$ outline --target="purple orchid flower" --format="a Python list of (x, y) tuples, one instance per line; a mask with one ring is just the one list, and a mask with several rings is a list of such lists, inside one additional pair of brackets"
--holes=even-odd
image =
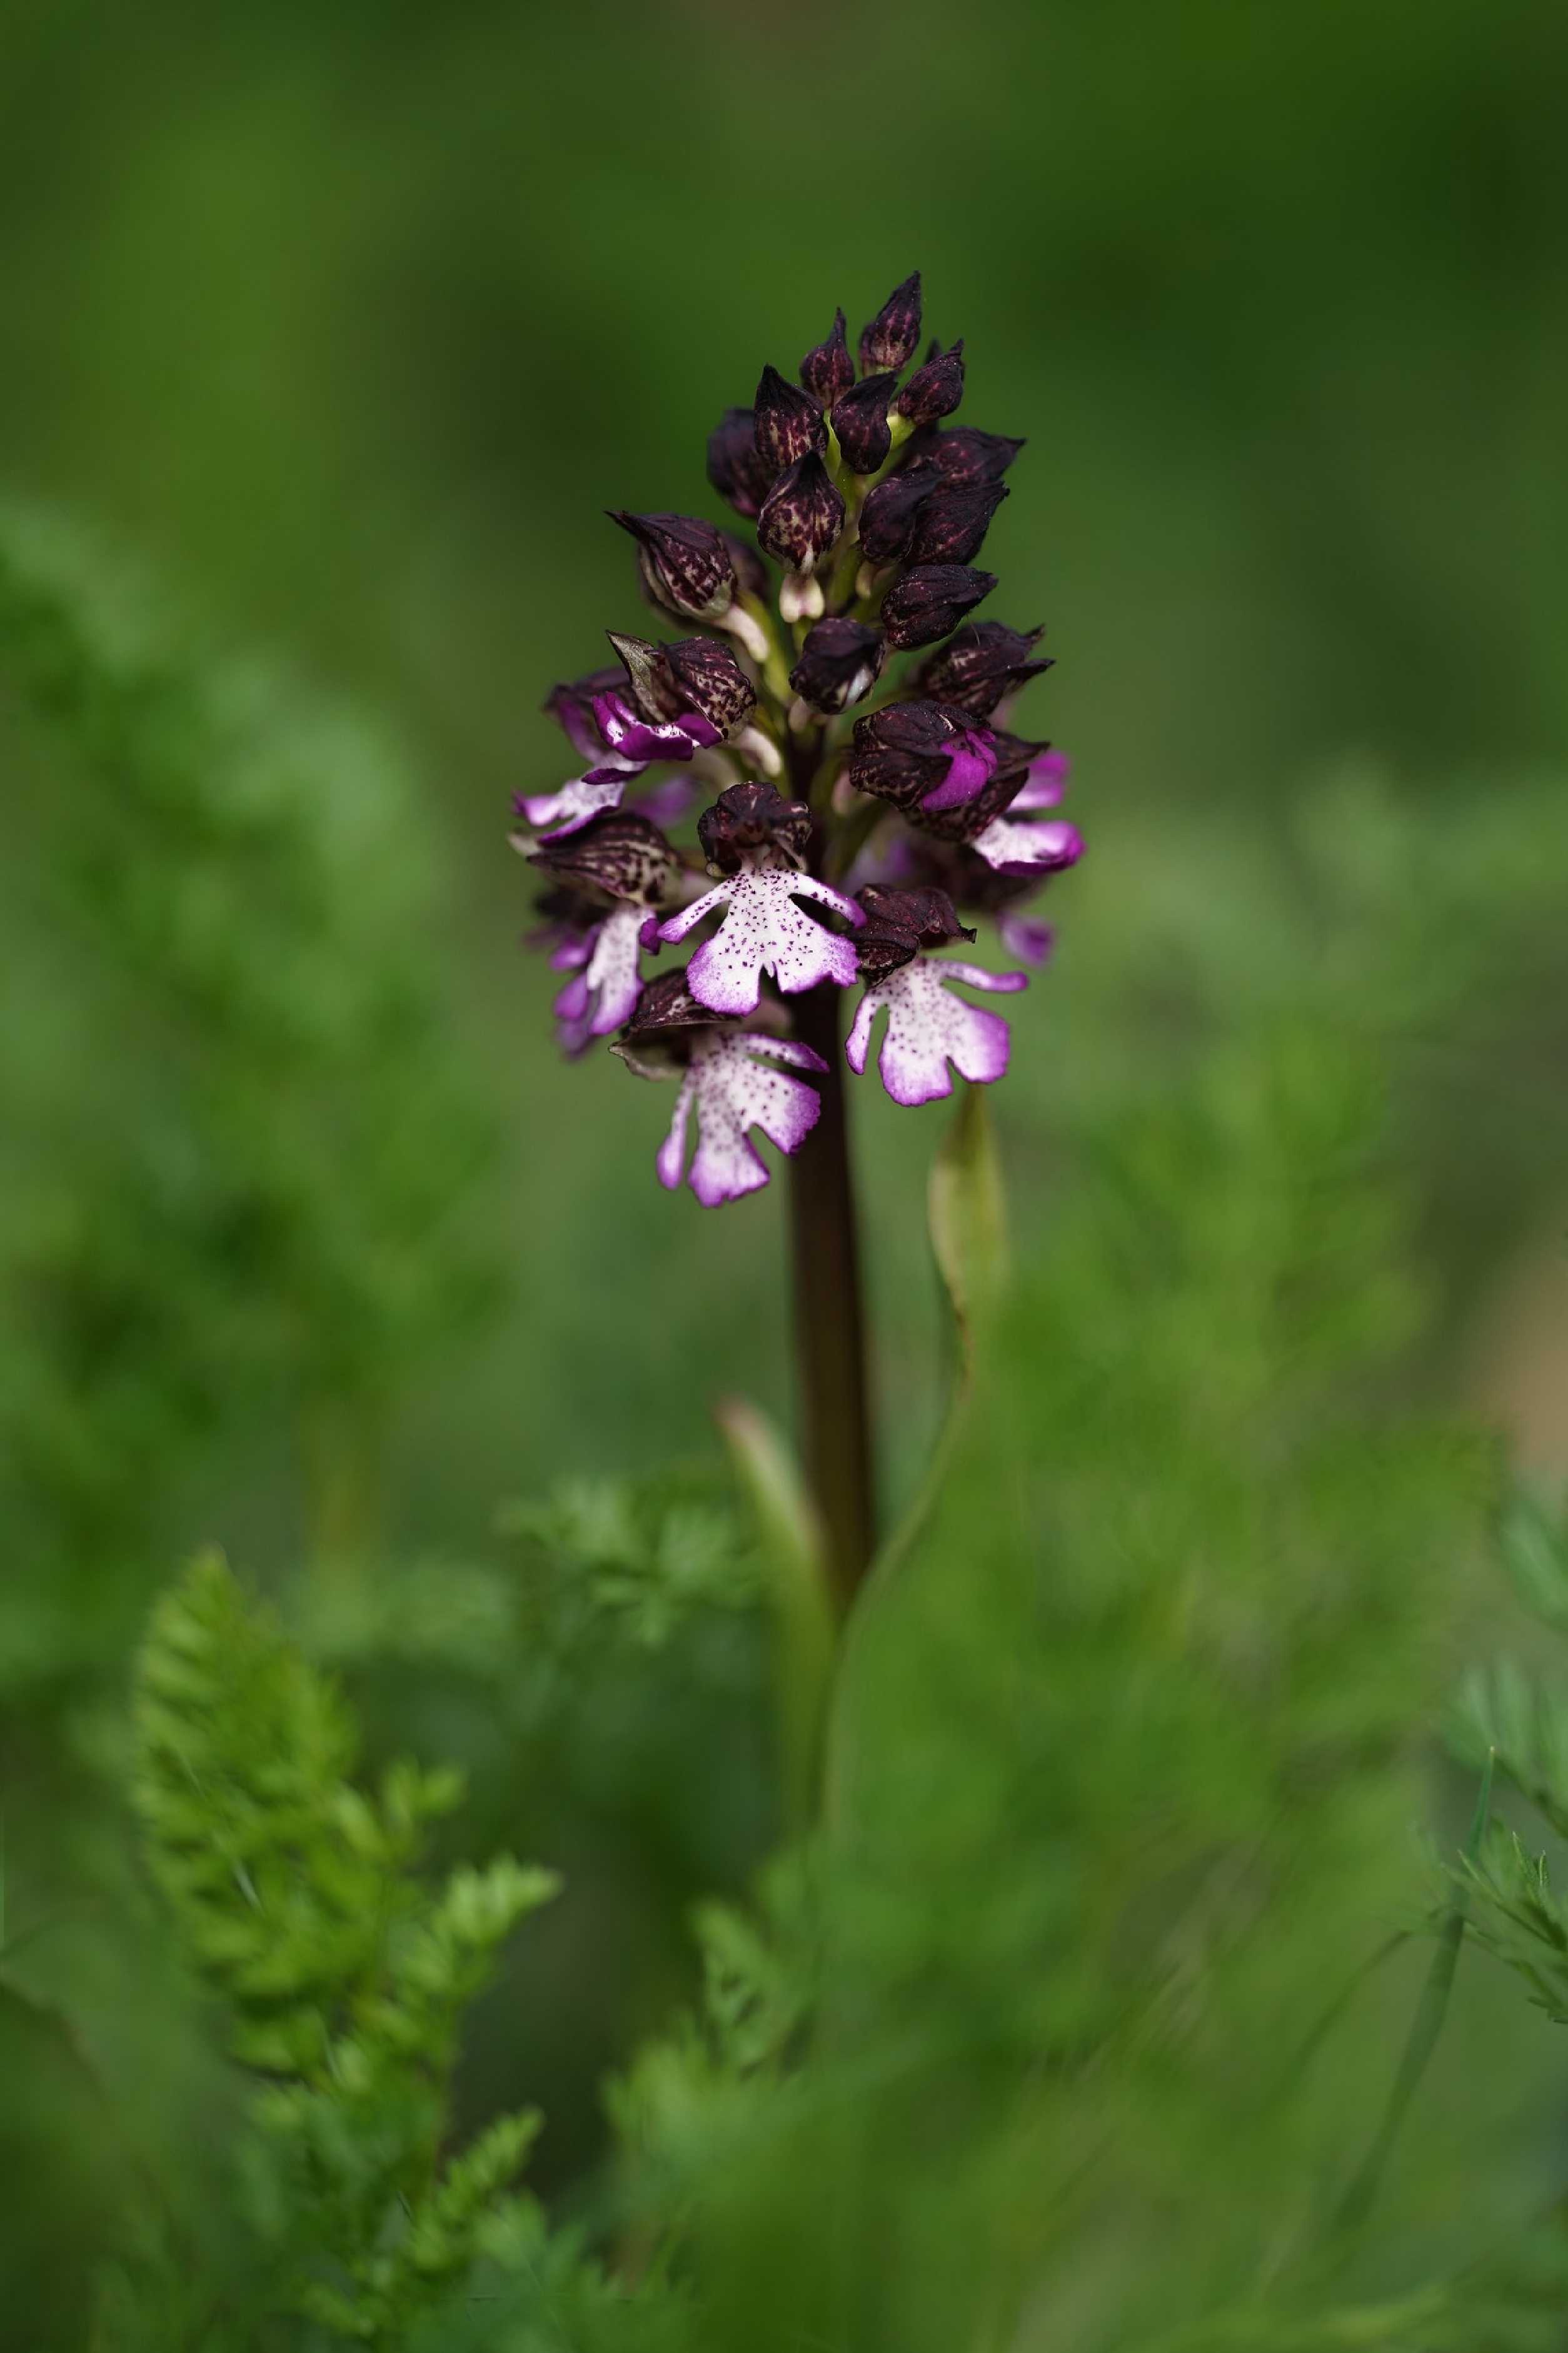
[(867, 921), (861, 944), (867, 985), (846, 1043), (846, 1057), (858, 1076), (864, 1073), (876, 1018), (885, 1008), (889, 1018), (877, 1064), (885, 1087), (893, 1101), (910, 1107), (948, 1096), (952, 1092), (949, 1063), (969, 1081), (990, 1083), (1005, 1074), (1010, 1050), (1009, 1023), (948, 993), (953, 981), (987, 991), (1014, 993), (1028, 985), (1025, 973), (997, 975), (966, 962), (936, 959), (930, 952), (954, 938), (973, 939), (974, 934), (959, 923), (950, 897), (937, 887), (901, 890), (869, 884), (859, 895)]
[(519, 812), (548, 840), (577, 831), (594, 818), (619, 807), (626, 784), (657, 761), (685, 762), (723, 740), (719, 730), (700, 713), (691, 710), (667, 721), (651, 721), (637, 711), (626, 694), (615, 689), (594, 694), (591, 703), (592, 718), (605, 749), (594, 766), (551, 795), (516, 797)]
[(660, 925), (660, 939), (677, 944), (710, 913), (725, 911), (718, 934), (700, 946), (688, 967), (689, 987), (698, 1002), (721, 1016), (743, 1017), (758, 1008), (763, 974), (773, 976), (782, 992), (792, 995), (828, 981), (846, 987), (856, 976), (854, 943), (826, 930), (794, 903), (797, 898), (814, 899), (858, 926), (865, 919), (858, 903), (819, 879), (800, 870), (812, 819), (805, 804), (785, 801), (771, 786), (751, 782), (728, 788), (698, 824), (710, 870), (721, 876), (714, 887)]
[(816, 1090), (770, 1061), (821, 1072), (827, 1067), (820, 1056), (804, 1043), (755, 1032), (713, 1029), (698, 1038), (681, 1081), (670, 1128), (655, 1161), (659, 1181), (668, 1190), (680, 1185), (690, 1111), (697, 1110), (698, 1143), (687, 1181), (701, 1204), (712, 1208), (764, 1187), (770, 1180), (768, 1169), (748, 1137), (756, 1127), (784, 1154), (796, 1152), (816, 1123), (821, 1106)]
[(638, 1075), (653, 1081), (679, 1077), (679, 1087), (668, 1133), (656, 1157), (657, 1174), (667, 1190), (679, 1187), (684, 1170), (691, 1113), (696, 1112), (698, 1140), (688, 1180), (703, 1207), (716, 1207), (761, 1188), (770, 1181), (768, 1169), (750, 1138), (754, 1128), (787, 1155), (797, 1151), (816, 1124), (821, 1109), (817, 1092), (790, 1071), (826, 1071), (822, 1056), (800, 1041), (713, 1018), (689, 987), (689, 974), (677, 967), (650, 981), (633, 1019), (613, 1050)]

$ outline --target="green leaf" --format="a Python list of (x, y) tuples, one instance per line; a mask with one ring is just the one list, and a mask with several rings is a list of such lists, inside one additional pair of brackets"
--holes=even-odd
[(798, 1826), (811, 1820), (818, 1784), (821, 1738), (834, 1651), (834, 1624), (824, 1537), (818, 1517), (792, 1451), (775, 1426), (749, 1400), (732, 1398), (719, 1404), (714, 1416), (754, 1518), (773, 1625), (773, 1673), (777, 1734), (787, 1818)]

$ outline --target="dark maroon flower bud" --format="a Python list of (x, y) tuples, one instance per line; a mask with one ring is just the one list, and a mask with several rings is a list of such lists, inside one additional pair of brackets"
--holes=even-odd
[(917, 271), (897, 287), (874, 319), (863, 329), (859, 340), (860, 366), (863, 376), (882, 370), (900, 371), (915, 351), (920, 336), (921, 319), (921, 275)]
[(758, 538), (764, 550), (795, 574), (809, 574), (837, 541), (845, 521), (846, 505), (816, 452), (813, 450), (786, 468), (773, 487), (758, 521)]
[(888, 417), (897, 383), (895, 373), (870, 375), (840, 396), (833, 408), (831, 421), (846, 461), (856, 473), (866, 474), (877, 471), (890, 454), (891, 439)]
[(606, 632), (623, 663), (638, 709), (652, 722), (661, 723), (700, 713), (721, 737), (731, 734), (744, 721), (757, 700), (754, 685), (727, 645), (708, 638), (690, 638), (668, 646), (655, 645), (623, 633)]
[(804, 803), (786, 800), (771, 784), (747, 781), (726, 788), (698, 820), (699, 838), (710, 869), (730, 875), (749, 865), (803, 866), (813, 824), (809, 808)]
[(870, 883), (857, 895), (868, 919), (855, 935), (859, 976), (873, 985), (909, 962), (923, 950), (937, 948), (955, 937), (973, 941), (976, 934), (960, 923), (950, 898), (942, 889), (931, 887), (899, 888)]
[(707, 476), (713, 488), (743, 517), (755, 519), (773, 476), (759, 454), (756, 443), (754, 411), (734, 406), (727, 410), (709, 438), (707, 452)]
[(808, 353), (801, 362), (800, 375), (805, 388), (824, 410), (830, 410), (855, 383), (855, 365), (847, 344), (845, 312), (840, 309), (836, 311), (833, 327), (826, 340)]
[(772, 596), (772, 577), (757, 549), (748, 542), (728, 532), (721, 532), (719, 535), (730, 557), (736, 580), (739, 594), (765, 601)]
[(714, 527), (700, 520), (665, 512), (640, 515), (623, 511), (609, 511), (611, 518), (637, 541), (640, 567), (647, 590), (656, 602), (684, 617), (716, 622), (728, 611), (736, 589), (735, 571), (723, 538)]
[(728, 646), (711, 638), (699, 637), (683, 639), (664, 649), (668, 669), (683, 699), (682, 708), (698, 712), (726, 737), (731, 736), (745, 723), (757, 700), (755, 686)]
[(1028, 658), (1043, 631), (1039, 628), (1021, 633), (998, 621), (964, 624), (944, 646), (928, 658), (915, 676), (921, 691), (988, 719), (999, 703), (1053, 665), (1049, 657), (1032, 661)]
[(933, 643), (947, 634), (997, 586), (996, 576), (963, 565), (935, 565), (909, 571), (895, 581), (883, 603), (880, 618), (889, 646), (906, 651)]
[(928, 476), (901, 468), (869, 491), (862, 507), (858, 528), (859, 543), (867, 561), (879, 565), (901, 561), (910, 548), (920, 508), (939, 486)]
[(757, 390), (754, 413), (757, 451), (770, 482), (784, 470), (812, 451), (824, 452), (826, 448), (826, 427), (819, 406), (805, 390), (784, 379), (771, 365), (764, 368)]
[(528, 862), (579, 892), (598, 892), (610, 900), (629, 901), (650, 906), (658, 903), (668, 889), (675, 866), (674, 852), (658, 828), (645, 817), (631, 811), (614, 811), (596, 818), (571, 834), (534, 847)]
[(828, 617), (818, 620), (808, 632), (789, 681), (795, 693), (822, 712), (837, 713), (863, 698), (879, 677), (885, 656), (880, 630), (845, 617)]
[(973, 797), (990, 781), (997, 763), (990, 731), (975, 723), (966, 712), (931, 701), (895, 702), (856, 721), (848, 779), (856, 789), (889, 800), (907, 813), (934, 795), (942, 805)]
[[(918, 565), (967, 565), (979, 554), (994, 512), (1009, 494), (1005, 484), (998, 482), (967, 485), (942, 482), (923, 500), (915, 517), (908, 549), (909, 561)], [(918, 471), (913, 478), (918, 482), (923, 479)]]
[(896, 408), (918, 427), (931, 425), (955, 410), (962, 402), (964, 381), (962, 339), (943, 354), (936, 345), (923, 365), (912, 375), (897, 396)]
[(712, 1026), (715, 1016), (693, 996), (688, 985), (686, 966), (663, 969), (646, 984), (635, 1010), (621, 1035), (629, 1042), (651, 1039), (656, 1034)]
[(955, 428), (946, 431), (931, 429), (921, 433), (910, 446), (910, 461), (923, 470), (935, 469), (951, 483), (970, 483), (1000, 480), (1026, 443), (1025, 439), (990, 434), (974, 428)]

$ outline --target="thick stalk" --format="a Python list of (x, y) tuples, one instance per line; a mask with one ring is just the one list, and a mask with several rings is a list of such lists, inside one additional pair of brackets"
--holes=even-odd
[(826, 986), (794, 998), (795, 1035), (822, 1056), (826, 1071), (816, 1081), (822, 1107), (816, 1128), (788, 1163), (795, 1330), (802, 1447), (808, 1482), (824, 1524), (833, 1592), (840, 1609), (847, 1609), (869, 1565), (875, 1546), (875, 1504), (864, 1321), (855, 1197), (849, 1156), (838, 989)]

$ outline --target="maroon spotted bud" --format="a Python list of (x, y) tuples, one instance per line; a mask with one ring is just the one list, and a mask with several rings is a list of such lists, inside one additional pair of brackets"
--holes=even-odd
[(854, 788), (889, 800), (907, 814), (932, 796), (944, 805), (973, 797), (990, 781), (997, 763), (992, 734), (963, 712), (931, 701), (893, 702), (856, 721), (848, 775)]
[(837, 714), (865, 697), (881, 671), (885, 654), (880, 630), (846, 617), (830, 617), (818, 620), (808, 632), (789, 681), (795, 693), (818, 711)]
[(596, 817), (573, 833), (536, 846), (530, 854), (528, 862), (578, 892), (597, 892), (608, 899), (654, 906), (665, 896), (675, 868), (674, 851), (658, 827), (637, 812), (615, 811)]
[(858, 474), (876, 472), (888, 459), (891, 445), (889, 413), (898, 380), (894, 373), (887, 373), (868, 377), (839, 397), (833, 409), (831, 420), (846, 462)]
[(795, 574), (808, 575), (837, 541), (845, 521), (845, 502), (816, 452), (813, 450), (786, 468), (773, 487), (757, 522), (758, 538), (764, 550)]
[[(957, 485), (943, 482), (929, 491), (915, 516), (908, 549), (908, 560), (916, 565), (967, 565), (979, 554), (995, 510), (1009, 494), (1005, 483)], [(914, 478), (917, 483), (923, 478), (917, 472)]]
[(937, 487), (931, 477), (901, 468), (870, 491), (864, 502), (858, 522), (858, 540), (867, 561), (879, 565), (901, 561), (909, 551), (915, 533), (919, 510)]
[(646, 587), (654, 601), (682, 617), (716, 621), (728, 611), (736, 589), (735, 571), (721, 534), (706, 522), (672, 513), (635, 514), (623, 511), (610, 511), (611, 518), (637, 541), (640, 567)]
[(824, 452), (826, 448), (826, 427), (820, 408), (805, 391), (785, 380), (771, 365), (764, 368), (757, 390), (754, 413), (757, 452), (771, 483), (784, 470), (812, 451)]
[(731, 736), (746, 721), (757, 702), (755, 686), (728, 646), (712, 638), (698, 637), (681, 640), (665, 649), (668, 666), (687, 708), (698, 712), (726, 737)]
[(757, 700), (754, 685), (728, 646), (710, 638), (690, 638), (668, 646), (653, 645), (627, 634), (606, 632), (626, 671), (636, 703), (646, 717), (656, 723), (676, 720), (698, 712), (722, 736), (730, 736), (746, 719)]
[(911, 461), (923, 469), (935, 469), (952, 484), (998, 480), (1026, 444), (1025, 439), (990, 434), (973, 428), (955, 428), (946, 431), (928, 430), (911, 444)]
[(726, 788), (698, 820), (699, 839), (710, 871), (731, 875), (746, 866), (802, 867), (811, 835), (811, 814), (805, 804), (786, 799), (771, 785), (760, 782), (744, 782)]
[(915, 568), (900, 575), (893, 584), (882, 606), (880, 618), (889, 645), (900, 651), (932, 644), (945, 636), (996, 586), (996, 575), (962, 565), (936, 565)]
[(884, 370), (900, 371), (916, 350), (920, 336), (921, 319), (921, 275), (917, 271), (897, 287), (874, 319), (863, 329), (859, 340), (859, 356), (862, 376)]
[(741, 515), (752, 520), (758, 514), (773, 477), (757, 449), (754, 411), (735, 406), (727, 410), (708, 440), (707, 471), (710, 483)]
[(862, 976), (874, 981), (911, 960), (919, 952), (936, 949), (955, 939), (974, 940), (975, 931), (962, 924), (948, 892), (937, 887), (898, 888), (870, 883), (856, 895), (868, 921), (856, 934), (858, 968)]
[(828, 410), (855, 385), (855, 364), (847, 348), (844, 311), (837, 309), (829, 337), (805, 355), (800, 367), (801, 383), (822, 409)]
[(936, 346), (924, 364), (911, 376), (897, 396), (896, 408), (918, 427), (929, 426), (955, 410), (963, 400), (964, 379), (962, 339), (944, 354)]
[(1031, 661), (1029, 655), (1043, 632), (1039, 628), (1021, 633), (997, 621), (965, 623), (945, 645), (931, 655), (917, 672), (916, 681), (922, 692), (988, 719), (1001, 702), (1052, 666), (1050, 657)]
[(691, 994), (685, 965), (662, 969), (644, 984), (631, 1014), (611, 1049), (633, 1071), (653, 1080), (688, 1064), (703, 1032), (713, 1029), (716, 1016)]

